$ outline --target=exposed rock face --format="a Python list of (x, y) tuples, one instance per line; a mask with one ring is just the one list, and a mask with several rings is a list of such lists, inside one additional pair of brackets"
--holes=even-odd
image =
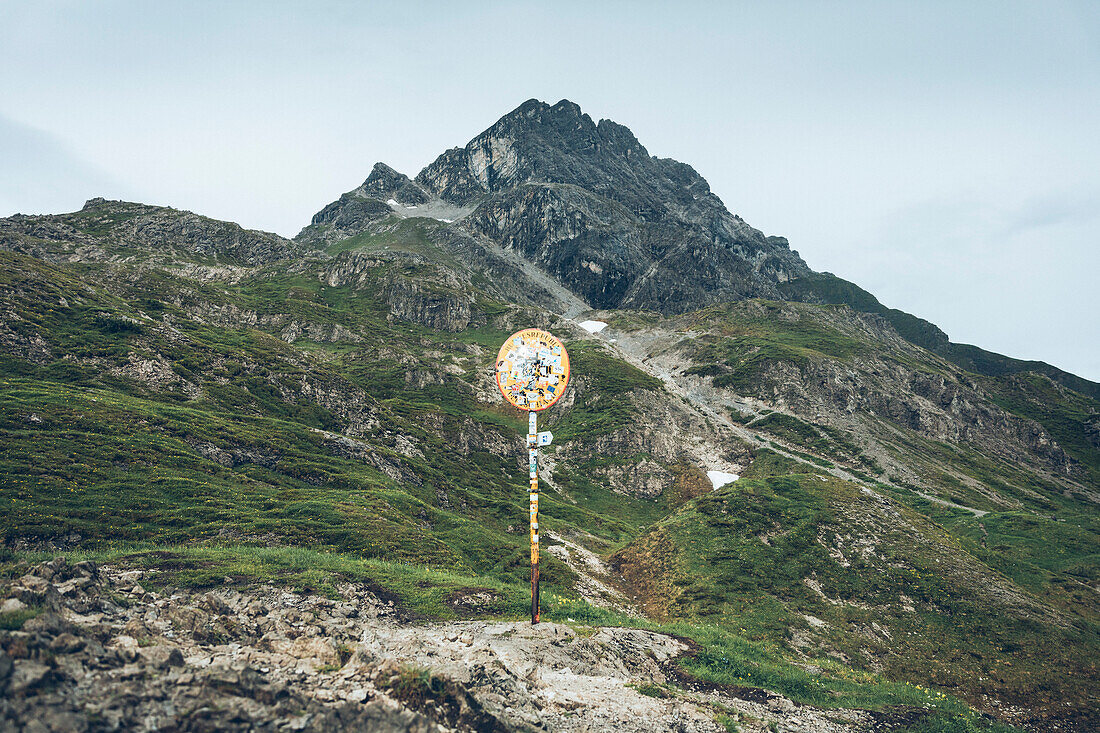
[(428, 272), (423, 267), (419, 272), (408, 275), (397, 271), (388, 272), (379, 294), (389, 307), (391, 314), (398, 319), (422, 324), (434, 329), (452, 332), (464, 330), (471, 322), (471, 309), (474, 299), (471, 293), (464, 289), (456, 276), (442, 268), (435, 268), (433, 272)]
[(393, 198), (397, 203), (406, 205), (427, 203), (431, 199), (421, 186), (413, 182), (406, 176), (400, 173), (383, 163), (379, 162), (375, 164), (371, 174), (366, 180), (358, 192), (365, 196), (384, 201)]
[(392, 318), (450, 332), (458, 332), (468, 327), (472, 322), (475, 297), (468, 282), (451, 269), (416, 255), (408, 255), (397, 258), (390, 256), (366, 256), (354, 252), (341, 254), (321, 274), (322, 280), (332, 286), (350, 285), (374, 292), (387, 307)]
[(393, 211), (387, 201), (407, 205), (417, 205), (429, 202), (429, 196), (421, 187), (380, 161), (374, 167), (367, 179), (357, 188), (344, 194), (336, 201), (329, 204), (314, 216), (310, 224), (296, 237), (300, 241), (318, 244), (333, 243), (355, 235), (365, 230), (369, 224), (389, 216)]
[(288, 240), (273, 234), (246, 230), (230, 222), (220, 222), (189, 213), (182, 216), (171, 216), (163, 217), (153, 214), (134, 217), (120, 232), (120, 237), (131, 238), (154, 248), (182, 247), (194, 254), (207, 257), (225, 257), (234, 263), (257, 266), (291, 258), (299, 252), (300, 248)]
[(377, 621), (393, 614), (391, 609), (363, 590), (350, 589), (344, 603), (286, 593), (270, 588), (254, 595), (177, 592), (167, 595), (146, 592), (139, 583), (143, 573), (105, 570), (88, 561), (72, 566), (62, 558), (34, 568), (5, 592), (46, 610), (15, 631), (0, 631), (0, 687), (4, 692), (0, 708), (0, 729), (32, 731), (146, 730), (311, 730), (358, 729), (388, 731), (441, 731), (462, 722), (462, 711), (449, 721), (415, 711), (365, 678), (358, 682), (336, 681), (321, 669), (338, 667), (348, 658), (364, 620)]
[(462, 147), (447, 151), (418, 175), (416, 180), (445, 199), (465, 204), (486, 194), (504, 191), (528, 182), (566, 183), (578, 186), (622, 204), (645, 220), (658, 220), (675, 216), (701, 216), (721, 205), (704, 180), (690, 166), (673, 160), (650, 157), (628, 128), (606, 119), (596, 124), (575, 104), (565, 99), (552, 106), (532, 98)]
[(337, 241), (353, 236), (363, 230), (368, 224), (390, 214), (390, 207), (377, 199), (364, 198), (351, 193), (345, 193), (336, 201), (326, 206), (314, 216), (309, 227), (304, 230), (300, 238), (319, 241)]
[(753, 297), (781, 298), (775, 285), (811, 271), (782, 237), (767, 237), (729, 212), (694, 168), (676, 161), (652, 157), (627, 128), (605, 119), (596, 124), (573, 103), (564, 100), (553, 106), (531, 99), (463, 147), (446, 151), (412, 181), (380, 162), (363, 184), (320, 211), (296, 239), (313, 244), (328, 244), (358, 234), (389, 215), (433, 217), (518, 254), (540, 267), (595, 308), (630, 307), (680, 312), (716, 302)]
[(483, 204), (464, 223), (469, 229), (519, 253), (542, 267), (592, 304), (601, 307), (608, 303), (623, 301), (632, 284), (645, 273), (643, 245), (631, 216), (622, 206), (574, 186), (530, 184), (502, 194)]
[[(604, 483), (617, 493), (636, 497), (653, 498), (664, 495), (673, 502), (685, 500), (696, 492), (691, 487), (698, 477), (710, 488), (704, 472), (710, 469), (739, 470), (751, 461), (750, 448), (724, 426), (706, 422), (704, 415), (657, 391), (638, 391), (631, 397), (639, 418), (610, 433), (560, 446), (556, 455), (563, 465), (587, 465), (590, 460), (596, 462), (585, 469), (588, 475)], [(584, 377), (578, 377), (575, 389), (580, 401), (587, 399)], [(602, 465), (595, 460), (602, 456), (615, 456), (623, 459)]]
[[(818, 308), (795, 303), (746, 301), (713, 308), (705, 313), (670, 318), (660, 327), (628, 333), (614, 332), (619, 348), (638, 359), (642, 366), (668, 376), (665, 384), (678, 385), (701, 407), (724, 405), (756, 413), (745, 401), (759, 401), (759, 408), (793, 413), (808, 422), (855, 430), (862, 445), (878, 442), (890, 443), (896, 437), (882, 427), (884, 422), (931, 440), (972, 447), (1012, 463), (1022, 462), (1059, 477), (1080, 478), (1083, 471), (1041, 424), (1009, 412), (993, 401), (979, 378), (906, 341), (880, 316), (852, 311), (846, 307)], [(721, 380), (755, 355), (754, 347), (737, 347), (739, 336), (765, 320), (799, 331), (829, 333), (836, 344), (849, 339), (855, 354), (832, 356), (765, 358), (755, 362), (760, 370), (746, 381), (730, 386)], [(734, 350), (730, 359), (701, 356), (715, 345)], [(888, 454), (878, 456), (893, 467), (902, 470)], [(654, 424), (671, 424), (668, 419), (656, 418)]]
[(901, 365), (878, 359), (860, 361), (855, 370), (835, 362), (824, 361), (797, 368), (785, 363), (778, 363), (770, 367), (765, 378), (774, 386), (772, 396), (799, 414), (811, 416), (833, 413), (861, 413), (881, 417), (932, 439), (961, 445), (974, 444), (1013, 461), (1025, 456), (1034, 457), (1061, 475), (1074, 474), (1074, 463), (1039, 424), (1010, 414), (992, 404), (976, 385), (960, 375), (956, 380), (944, 375), (910, 370)]
[[(340, 587), (341, 601), (265, 586), (208, 592), (168, 589), (158, 594), (141, 587), (152, 575), (57, 559), (33, 568), (1, 591), (4, 610), (43, 609), (16, 631), (0, 630), (0, 729), (29, 731), (208, 730), (312, 731), (351, 730), (432, 732), (540, 730), (557, 731), (723, 731), (717, 713), (742, 722), (743, 730), (763, 732), (775, 724), (815, 733), (864, 730), (876, 717), (863, 711), (817, 710), (760, 690), (743, 700), (717, 688), (696, 692), (669, 684), (685, 681), (673, 660), (688, 651), (686, 643), (668, 636), (636, 629), (605, 628), (583, 635), (565, 625), (489, 621), (407, 626), (392, 605), (353, 583)], [(642, 695), (634, 687), (660, 689), (659, 696)]]
[(598, 307), (641, 307), (680, 312), (712, 302), (758, 296), (779, 297), (774, 284), (810, 270), (782, 238), (767, 237), (728, 212), (701, 176), (685, 163), (651, 157), (627, 128), (605, 119), (597, 124), (566, 99), (553, 106), (531, 99), (466, 145), (443, 154), (417, 176), (417, 182), (446, 201), (462, 205), (480, 204), (465, 226), (527, 256)]

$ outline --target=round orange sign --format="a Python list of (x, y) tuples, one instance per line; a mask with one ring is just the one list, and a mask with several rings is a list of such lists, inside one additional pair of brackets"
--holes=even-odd
[(499, 352), (496, 365), (496, 379), (498, 387), (508, 402), (522, 410), (536, 412), (544, 410), (556, 403), (564, 393), (569, 380), (570, 371), (568, 354), (562, 342), (547, 331), (531, 328), (516, 332), (506, 340)]

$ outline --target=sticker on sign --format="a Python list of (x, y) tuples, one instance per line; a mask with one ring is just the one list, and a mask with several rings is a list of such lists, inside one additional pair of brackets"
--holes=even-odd
[(498, 354), (496, 369), (497, 384), (505, 398), (516, 407), (533, 413), (546, 409), (556, 403), (564, 393), (569, 380), (569, 360), (564, 345), (553, 335), (543, 330), (531, 328), (520, 331), (509, 337)]

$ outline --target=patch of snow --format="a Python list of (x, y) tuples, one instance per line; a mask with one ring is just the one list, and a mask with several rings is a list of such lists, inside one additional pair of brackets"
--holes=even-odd
[(606, 329), (607, 323), (601, 321), (587, 320), (579, 323), (580, 327), (590, 333), (598, 333)]
[(417, 205), (410, 205), (405, 208), (409, 209), (416, 209), (417, 207)]
[(711, 481), (714, 489), (718, 489), (725, 485), (733, 482), (739, 480), (739, 475), (735, 474), (718, 471), (708, 471), (707, 476)]
[(445, 223), (452, 223), (453, 221), (452, 219), (444, 218), (443, 218), (439, 220)]
[(391, 198), (389, 199), (388, 199), (386, 203), (391, 206), (397, 206), (399, 205), (397, 201), (395, 199)]

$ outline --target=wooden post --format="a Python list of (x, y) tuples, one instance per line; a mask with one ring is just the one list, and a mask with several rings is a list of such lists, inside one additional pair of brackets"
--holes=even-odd
[(531, 621), (533, 625), (539, 623), (540, 610), (539, 605), (539, 546), (538, 523), (538, 484), (537, 461), (537, 412), (529, 410), (529, 432), (527, 437), (529, 450), (530, 502), (531, 579), (532, 602), (531, 609)]

